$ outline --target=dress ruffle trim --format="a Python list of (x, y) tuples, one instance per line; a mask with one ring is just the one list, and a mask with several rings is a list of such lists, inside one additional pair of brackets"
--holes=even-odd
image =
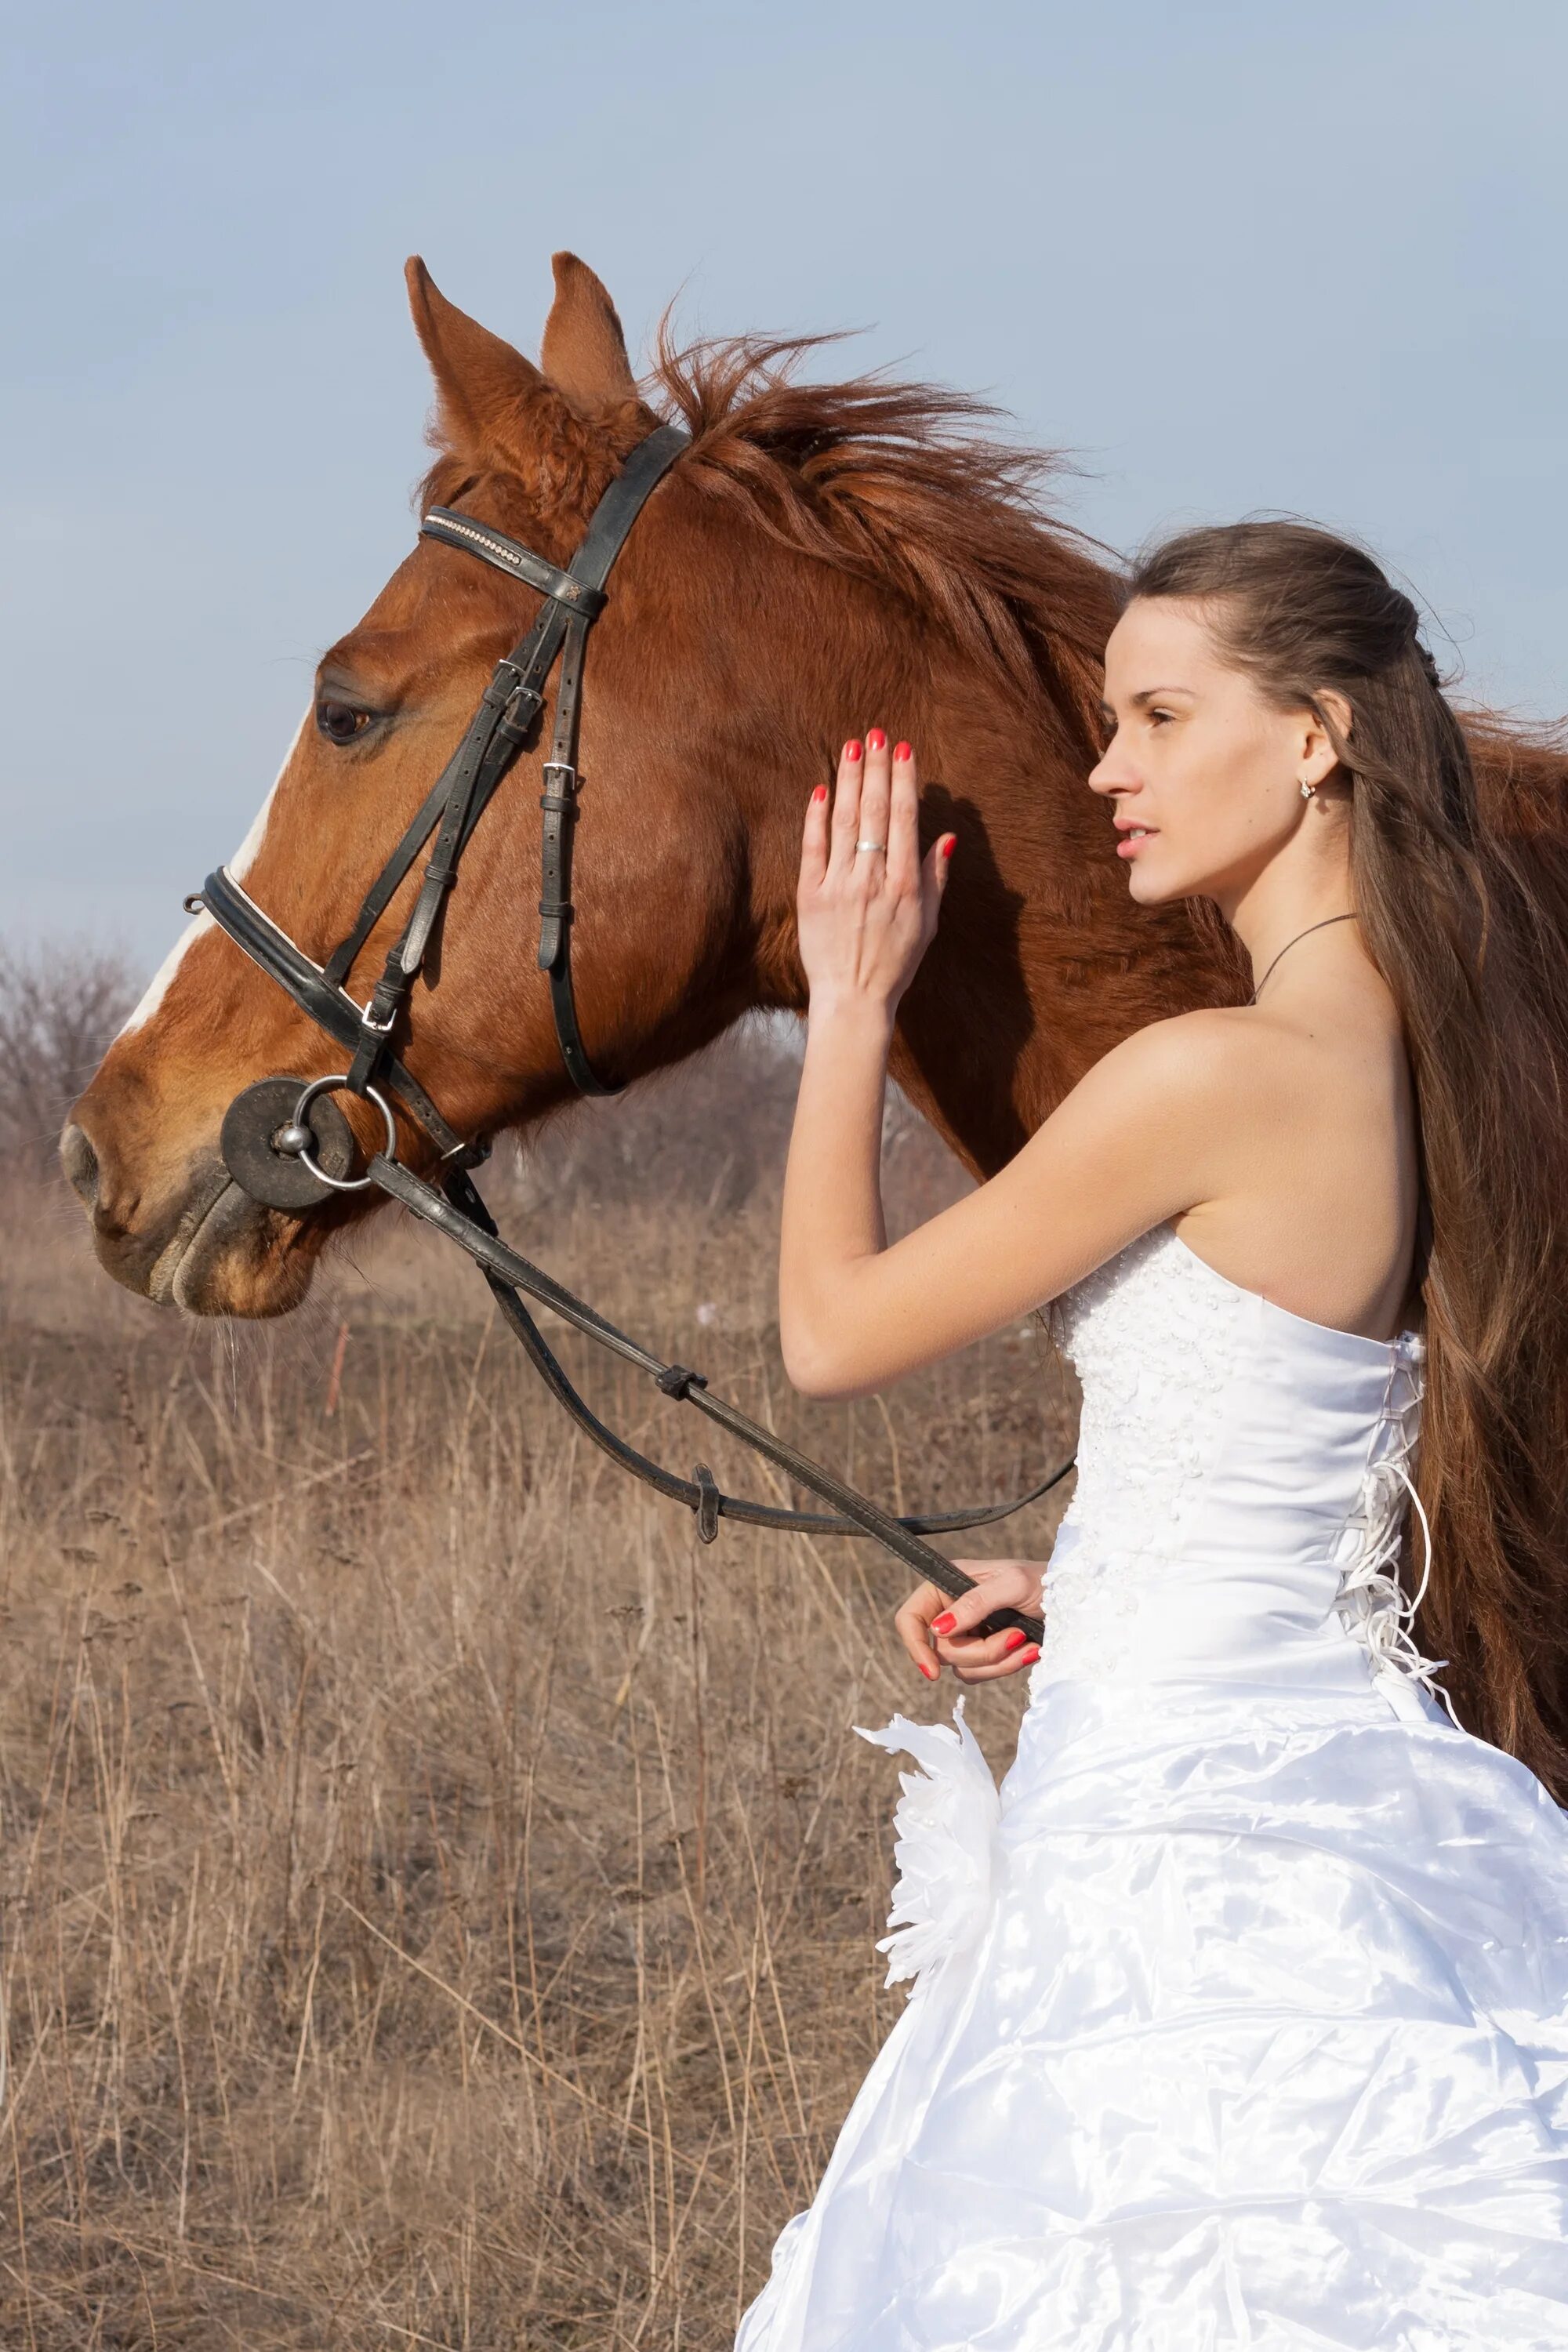
[(951, 1959), (976, 1947), (991, 1916), (995, 1886), (1000, 1798), (991, 1769), (964, 1719), (962, 1696), (949, 1725), (921, 1725), (898, 1715), (880, 1731), (856, 1727), (861, 1738), (888, 1751), (910, 1754), (921, 1769), (900, 1774), (902, 1795), (894, 1814), (896, 1877), (889, 1919), (890, 1932), (876, 1948), (890, 1956), (887, 1984), (915, 1978), (922, 1990)]

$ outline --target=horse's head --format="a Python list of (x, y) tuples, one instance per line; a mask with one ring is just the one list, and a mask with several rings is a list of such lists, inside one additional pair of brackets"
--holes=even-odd
[[(754, 805), (777, 781), (795, 814), (833, 746), (743, 653), (751, 622), (767, 617), (756, 527), (714, 528), (713, 501), (671, 477), (638, 519), (592, 635), (583, 699), (573, 968), (583, 1034), (594, 1061), (622, 1080), (692, 1051), (752, 1004), (791, 995), (787, 837), (773, 856)], [(261, 1207), (230, 1181), (218, 1148), (225, 1108), (246, 1085), (273, 1073), (311, 1077), (343, 1068), (345, 1056), (204, 914), (195, 917), (78, 1105), (61, 1147), (68, 1175), (91, 1213), (100, 1259), (128, 1287), (199, 1312), (259, 1315), (286, 1310), (301, 1297), (326, 1235), (362, 1211), (363, 1194), (291, 1213)], [(232, 872), (257, 903), (318, 963), (345, 934), (372, 881), (461, 736), (498, 658), (514, 645), (540, 604), (537, 594), (452, 547), (422, 541), (318, 669), (313, 704)], [(407, 272), (414, 318), (437, 382), (436, 461), (425, 499), (475, 516), (563, 564), (624, 457), (658, 421), (638, 398), (615, 309), (595, 276), (563, 255), (538, 368), (445, 301), (416, 260)], [(480, 1137), (530, 1119), (569, 1094), (544, 979), (537, 969), (541, 772), (549, 727), (519, 758), (474, 836), (398, 1042), (403, 1060), (459, 1134)], [(413, 900), (423, 856), (359, 954), (346, 986), (365, 998)], [(376, 1146), (380, 1122), (340, 1095), (363, 1145)], [(430, 1164), (428, 1141), (405, 1124), (399, 1150), (415, 1166)]]
[[(632, 526), (588, 646), (582, 704), (571, 964), (586, 1058), (606, 1078), (628, 1080), (708, 1044), (749, 1007), (801, 1005), (793, 908), (801, 816), (812, 783), (831, 777), (841, 740), (879, 719), (919, 743), (925, 827), (956, 827), (962, 849), (939, 938), (901, 1006), (894, 1073), (977, 1171), (998, 1167), (1088, 1063), (1137, 1023), (1213, 992), (1213, 955), (1172, 911), (1131, 908), (1101, 809), (1083, 782), (1095, 756), (1101, 656), (1120, 590), (1092, 547), (1041, 516), (1028, 497), (1038, 458), (973, 432), (975, 404), (916, 383), (801, 382), (790, 365), (803, 346), (750, 341), (660, 355), (661, 390), (691, 437)], [(231, 1180), (219, 1144), (227, 1106), (264, 1076), (325, 1077), (348, 1059), (207, 915), (197, 916), (79, 1101), (62, 1144), (66, 1171), (91, 1213), (100, 1258), (129, 1287), (203, 1313), (274, 1314), (302, 1297), (324, 1240), (380, 1196), (353, 1193), (295, 1212), (264, 1207)], [(312, 707), (232, 873), (252, 902), (317, 963), (350, 934), (368, 890), (461, 740), (494, 669), (540, 609), (539, 594), (452, 544), (423, 538), (358, 625), (322, 658)], [(417, 261), (408, 270), (414, 317), (437, 382), (436, 461), (423, 495), (564, 565), (606, 488), (659, 420), (639, 395), (610, 298), (582, 263), (562, 255), (538, 368), (443, 300)], [(527, 1123), (570, 1096), (548, 983), (537, 965), (545, 718), (478, 824), (396, 1034), (396, 1053), (451, 1131), (470, 1139)], [(363, 944), (344, 985), (363, 1003), (414, 905), (422, 855)], [(427, 1132), (401, 1119), (398, 1156), (427, 1171), (436, 1154)], [(377, 1114), (339, 1094), (365, 1151), (382, 1141)]]

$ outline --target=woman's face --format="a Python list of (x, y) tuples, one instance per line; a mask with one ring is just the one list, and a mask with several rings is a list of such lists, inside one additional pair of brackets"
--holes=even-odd
[(1232, 905), (1299, 826), (1303, 812), (1300, 782), (1320, 782), (1335, 766), (1331, 747), (1310, 711), (1283, 712), (1264, 700), (1249, 678), (1223, 662), (1198, 604), (1173, 599), (1137, 598), (1130, 604), (1108, 640), (1104, 716), (1113, 734), (1089, 783), (1111, 803), (1120, 856), (1129, 866), (1130, 896), (1146, 905), (1202, 894)]

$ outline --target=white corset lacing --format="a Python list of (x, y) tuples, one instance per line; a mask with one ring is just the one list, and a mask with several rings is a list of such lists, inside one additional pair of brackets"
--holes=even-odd
[[(1415, 1451), (1423, 1390), (1418, 1377), (1410, 1379), (1404, 1402), (1385, 1404), (1384, 1416), (1397, 1431), (1394, 1445), (1365, 1470), (1357, 1505), (1347, 1524), (1362, 1529), (1361, 1549), (1342, 1570), (1335, 1606), (1343, 1625), (1367, 1652), (1374, 1680), (1397, 1708), (1396, 1684), (1419, 1684), (1442, 1703), (1458, 1729), (1458, 1722), (1449, 1694), (1435, 1680), (1448, 1662), (1426, 1660), (1414, 1638), (1414, 1625), (1429, 1584), (1433, 1555), (1430, 1522), (1409, 1468)], [(1405, 1596), (1398, 1574), (1405, 1495), (1419, 1521), (1424, 1549), (1422, 1574), (1415, 1595)], [(1402, 1359), (1414, 1368), (1425, 1360), (1425, 1343), (1417, 1333), (1407, 1333), (1397, 1342)]]

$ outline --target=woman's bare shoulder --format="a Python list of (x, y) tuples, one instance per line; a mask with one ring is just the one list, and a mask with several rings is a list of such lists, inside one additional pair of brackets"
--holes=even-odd
[(1382, 1020), (1374, 1008), (1351, 1024), (1331, 1018), (1307, 1022), (1240, 1007), (1199, 1009), (1152, 1023), (1128, 1036), (1090, 1070), (1079, 1089), (1085, 1114), (1136, 1104), (1152, 1137), (1181, 1138), (1189, 1157), (1196, 1200), (1299, 1180), (1304, 1162), (1327, 1172), (1342, 1164), (1397, 1163), (1402, 1158), (1400, 1129), (1408, 1118), (1408, 1073), (1396, 1022)]
[(1406, 1067), (1397, 1019), (1373, 1008), (1353, 1024), (1329, 1017), (1305, 1022), (1299, 1017), (1279, 1017), (1253, 1006), (1196, 1009), (1155, 1022), (1130, 1034), (1095, 1067), (1105, 1081), (1163, 1092), (1177, 1088), (1197, 1098), (1231, 1100), (1240, 1108), (1259, 1101), (1302, 1103), (1321, 1090), (1331, 1094), (1358, 1073), (1378, 1085)]
[(1093, 1066), (1083, 1084), (1137, 1090), (1155, 1101), (1193, 1101), (1212, 1108), (1216, 1100), (1245, 1092), (1267, 1057), (1250, 1013), (1237, 1008), (1204, 1008), (1167, 1017), (1131, 1033)]

